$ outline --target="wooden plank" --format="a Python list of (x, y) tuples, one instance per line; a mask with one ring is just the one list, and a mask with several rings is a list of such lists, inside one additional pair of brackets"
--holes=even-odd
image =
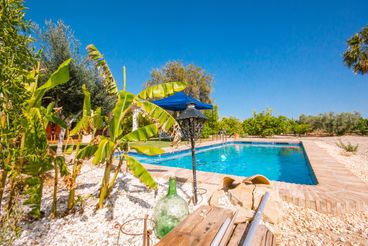
[(210, 211), (206, 206), (201, 206), (200, 208), (195, 211), (190, 215), (186, 218), (169, 233), (163, 238), (160, 241), (157, 245), (159, 246), (164, 245), (189, 245), (191, 240), (196, 241), (197, 239), (193, 237), (191, 237), (191, 233), (194, 228), (195, 228), (196, 224), (200, 223), (204, 218)]
[(167, 245), (178, 245), (182, 246), (191, 245), (201, 245), (206, 246), (210, 245), (212, 241), (216, 235), (219, 229), (224, 222), (227, 217), (232, 218), (233, 214), (231, 210), (229, 210), (218, 208), (206, 206), (202, 206), (199, 208), (185, 219), (168, 234), (156, 245), (160, 246)]
[(244, 240), (245, 231), (246, 231), (248, 224), (249, 223), (243, 223), (236, 225), (236, 226), (227, 245), (230, 246), (237, 246), (241, 244)]
[(254, 236), (252, 244), (254, 246), (272, 246), (276, 245), (276, 241), (274, 236), (272, 232), (268, 230), (268, 229), (266, 226), (262, 225), (258, 225), (257, 230)]
[[(255, 234), (253, 239), (252, 246), (272, 246), (276, 245), (276, 241), (274, 236), (271, 231), (270, 231), (263, 225), (258, 225), (258, 227)], [(249, 224), (245, 223), (241, 223), (243, 224), (238, 224), (234, 230), (232, 235), (227, 245), (228, 246), (236, 246), (241, 245), (244, 241), (245, 237), (247, 233), (248, 227)]]
[(232, 219), (234, 213), (230, 210), (226, 210), (221, 208), (213, 207), (211, 213), (209, 213), (201, 223), (197, 225), (194, 231), (192, 231), (192, 235), (198, 236), (202, 239), (198, 245), (205, 246), (210, 245), (223, 223), (225, 222), (226, 218), (228, 218)]
[(228, 242), (232, 234), (234, 229), (235, 229), (235, 225), (234, 224), (235, 220), (237, 217), (238, 211), (237, 211), (233, 214), (229, 227), (225, 233), (219, 245), (219, 246), (223, 246), (227, 245)]

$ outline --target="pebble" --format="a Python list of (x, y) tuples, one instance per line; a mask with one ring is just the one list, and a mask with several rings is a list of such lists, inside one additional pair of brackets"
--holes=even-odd
[[(146, 214), (152, 217), (153, 208), (159, 199), (167, 194), (168, 181), (162, 178), (156, 179), (158, 186), (158, 193), (155, 197), (155, 192), (147, 189), (139, 182), (139, 180), (130, 174), (120, 174), (110, 197), (106, 202), (104, 208), (96, 211), (95, 208), (98, 201), (98, 196), (93, 196), (87, 199), (83, 214), (77, 213), (68, 215), (54, 219), (49, 218), (52, 202), (52, 187), (45, 187), (42, 208), (45, 208), (45, 217), (30, 224), (23, 222), (21, 235), (14, 243), (14, 245), (142, 245), (142, 236), (133, 237), (120, 233), (119, 243), (118, 238), (119, 230), (113, 227), (118, 223), (121, 224), (128, 220), (135, 218), (141, 218)], [(98, 190), (100, 186), (103, 168), (94, 166), (88, 163), (83, 166), (81, 175), (77, 177), (79, 186), (76, 193), (85, 197), (91, 194), (98, 194)], [(191, 184), (177, 182), (177, 193), (187, 201), (191, 195)], [(130, 223), (126, 230), (130, 231), (137, 232), (143, 231), (143, 223), (137, 221), (134, 223)], [(59, 193), (59, 197), (68, 197), (68, 192), (64, 187), (60, 187)], [(61, 213), (66, 210), (67, 203), (63, 203), (59, 201), (58, 211)], [(151, 237), (152, 245), (159, 242), (154, 233)], [(195, 209), (191, 204), (189, 207), (191, 212)], [(206, 197), (203, 201), (207, 201)]]

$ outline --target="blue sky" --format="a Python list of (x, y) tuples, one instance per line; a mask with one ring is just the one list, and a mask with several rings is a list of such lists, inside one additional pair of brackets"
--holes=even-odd
[(241, 119), (251, 116), (253, 111), (261, 111), (270, 106), (275, 114), (296, 117), (302, 113), (309, 114), (328, 112), (358, 111), (368, 117), (368, 76), (356, 75), (343, 64), (342, 55), (346, 47), (345, 40), (368, 24), (368, 1), (313, 0), (305, 1), (234, 1), (230, 0), (224, 1), (177, 1), (149, 0), (123, 1), (71, 0), (57, 1), (35, 0), (26, 2), (28, 18), (41, 25), (48, 19), (56, 20), (61, 19), (72, 27), (83, 48), (92, 42), (104, 55), (117, 80), (122, 83), (122, 66), (127, 65), (127, 76), (128, 90), (137, 93), (148, 78), (151, 70), (164, 65), (169, 60), (179, 60), (186, 64), (193, 63), (201, 67), (214, 76), (215, 82), (212, 96), (219, 107), (221, 116), (235, 116)]

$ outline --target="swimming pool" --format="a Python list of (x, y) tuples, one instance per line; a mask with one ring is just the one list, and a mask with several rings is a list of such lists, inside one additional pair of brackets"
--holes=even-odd
[[(272, 180), (301, 184), (306, 184), (310, 185), (317, 184), (317, 181), (305, 152), (302, 144), (295, 143), (272, 143), (250, 142), (231, 142), (223, 144), (219, 144), (203, 147), (196, 148), (196, 156), (197, 170), (225, 174), (241, 176), (249, 176), (257, 174), (261, 174)], [(157, 156), (148, 156), (136, 153), (132, 154), (143, 163), (158, 165), (191, 169), (191, 154), (190, 150), (184, 150), (171, 153), (167, 153)]]

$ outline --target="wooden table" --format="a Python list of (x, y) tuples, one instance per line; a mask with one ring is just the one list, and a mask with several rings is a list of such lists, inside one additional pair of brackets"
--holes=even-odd
[[(156, 246), (167, 246), (171, 245), (180, 246), (198, 245), (205, 246), (210, 245), (220, 228), (227, 218), (232, 219), (234, 215), (232, 211), (227, 209), (220, 208), (207, 206), (202, 206), (187, 217), (160, 241)], [(226, 245), (228, 239), (233, 229), (233, 225), (230, 225), (228, 231), (224, 238), (225, 242), (221, 242), (221, 245)]]
[[(206, 246), (210, 246), (220, 228), (227, 218), (233, 220), (234, 216), (233, 212), (230, 210), (221, 208), (206, 206), (201, 206), (178, 225), (159, 242), (156, 246), (191, 246), (195, 245)], [(222, 246), (226, 245), (229, 246), (233, 246), (242, 245), (248, 229), (248, 223), (244, 223), (236, 225), (231, 223), (219, 245)], [(252, 246), (273, 246), (277, 244), (274, 236), (264, 225), (259, 225), (253, 240)]]

